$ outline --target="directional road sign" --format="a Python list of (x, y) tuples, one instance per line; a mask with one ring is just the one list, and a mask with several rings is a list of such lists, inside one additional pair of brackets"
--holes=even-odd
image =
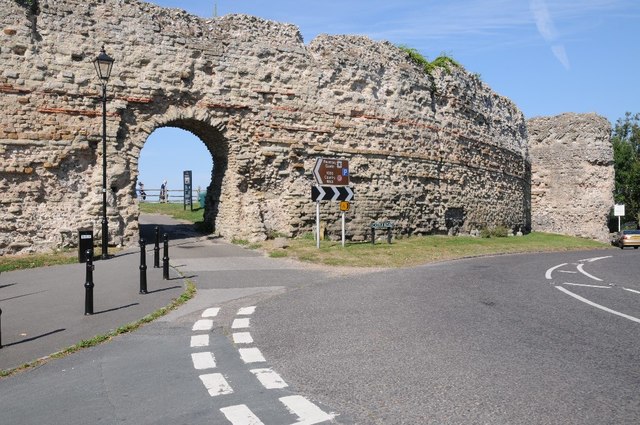
[(343, 186), (349, 186), (349, 167), (348, 160), (338, 159), (318, 158), (315, 166), (313, 172), (316, 182), (320, 185)]
[(354, 198), (354, 194), (353, 189), (347, 186), (312, 186), (312, 201), (350, 201)]

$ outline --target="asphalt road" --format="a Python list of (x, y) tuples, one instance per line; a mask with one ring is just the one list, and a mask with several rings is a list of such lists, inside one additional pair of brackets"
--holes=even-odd
[(266, 259), (250, 251), (212, 241), (186, 239), (172, 250), (172, 265), (198, 284), (198, 297), (156, 323), (102, 345), (0, 381), (0, 423), (111, 424), (291, 424), (295, 423), (394, 424), (633, 424), (640, 423), (640, 348), (640, 294), (638, 250), (621, 250), (487, 257), (449, 262), (408, 269), (353, 273), (303, 266), (289, 261)]
[[(284, 379), (302, 392), (310, 394), (362, 424), (640, 424), (640, 323), (590, 305), (562, 291), (560, 287), (611, 310), (640, 318), (640, 292), (638, 250), (593, 252), (504, 256), (471, 259), (359, 276), (349, 276), (309, 286), (262, 303), (255, 315), (255, 339), (275, 369), (281, 371)], [(607, 257), (591, 261), (580, 260)]]

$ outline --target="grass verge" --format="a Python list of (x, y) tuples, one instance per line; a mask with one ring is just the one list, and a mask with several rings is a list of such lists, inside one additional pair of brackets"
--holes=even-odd
[(184, 304), (194, 296), (196, 292), (196, 286), (186, 278), (186, 290), (177, 298), (172, 301), (169, 305), (155, 311), (139, 320), (120, 327), (106, 334), (96, 336), (90, 339), (80, 341), (79, 343), (47, 356), (14, 368), (0, 371), (0, 379), (6, 377), (10, 376), (31, 368), (40, 366), (52, 359), (58, 359), (86, 348), (92, 347), (110, 340), (116, 336), (134, 331), (144, 325), (151, 322)]
[(271, 257), (288, 257), (307, 262), (336, 266), (392, 268), (414, 266), (431, 262), (478, 256), (503, 254), (601, 249), (611, 248), (608, 244), (588, 239), (536, 232), (520, 237), (483, 238), (462, 236), (455, 237), (443, 236), (432, 236), (414, 237), (394, 240), (391, 245), (382, 240), (374, 245), (370, 243), (347, 243), (342, 247), (341, 242), (321, 241), (319, 250), (314, 240), (307, 238), (292, 239), (286, 249), (273, 248), (271, 241), (266, 241), (260, 246)]

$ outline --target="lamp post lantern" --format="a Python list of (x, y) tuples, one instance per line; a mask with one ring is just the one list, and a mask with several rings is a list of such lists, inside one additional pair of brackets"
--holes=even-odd
[(106, 167), (107, 169), (106, 154), (106, 91), (107, 83), (111, 73), (114, 59), (107, 55), (103, 45), (101, 51), (93, 62), (102, 87), (103, 124), (102, 133), (102, 169), (103, 173), (102, 184), (102, 250), (101, 259), (108, 259), (108, 232), (107, 209)]

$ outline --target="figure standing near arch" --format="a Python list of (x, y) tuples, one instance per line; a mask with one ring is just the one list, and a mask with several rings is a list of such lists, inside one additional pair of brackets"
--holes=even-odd
[(161, 185), (160, 189), (159, 202), (164, 203), (168, 202), (168, 197), (167, 180), (165, 179)]

